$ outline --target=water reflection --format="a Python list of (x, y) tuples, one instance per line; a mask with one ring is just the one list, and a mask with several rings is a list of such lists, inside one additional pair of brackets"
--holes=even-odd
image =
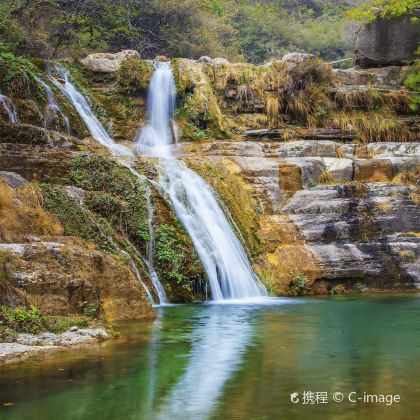
[(223, 391), (225, 385), (235, 372), (250, 341), (253, 329), (249, 321), (250, 311), (243, 308), (227, 311), (225, 307), (215, 306), (209, 306), (200, 312), (193, 322), (197, 326), (191, 333), (189, 338), (192, 342), (192, 346), (188, 356), (189, 361), (184, 373), (163, 402), (157, 415), (158, 419), (179, 418), (204, 419), (209, 417)]

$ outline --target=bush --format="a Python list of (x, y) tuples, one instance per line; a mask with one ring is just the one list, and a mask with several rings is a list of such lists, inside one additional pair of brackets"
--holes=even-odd
[(353, 285), (353, 289), (354, 291), (359, 293), (363, 291), (366, 287), (366, 285), (360, 282), (356, 282), (354, 286)]
[(346, 290), (345, 286), (342, 284), (338, 284), (329, 289), (329, 294), (332, 295), (340, 295), (345, 294)]
[(30, 308), (18, 307), (14, 309), (7, 306), (0, 306), (0, 336), (9, 335), (13, 335), (19, 333), (28, 333), (35, 334), (45, 330), (45, 320), (40, 312), (36, 307), (32, 306)]
[(289, 288), (290, 288), (294, 289), (297, 293), (299, 295), (306, 295), (309, 289), (309, 282), (308, 278), (304, 275), (300, 275), (296, 277), (289, 283)]

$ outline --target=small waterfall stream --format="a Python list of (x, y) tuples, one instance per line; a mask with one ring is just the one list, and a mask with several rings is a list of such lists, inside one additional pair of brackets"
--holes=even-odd
[[(136, 175), (140, 182), (144, 177), (135, 170), (124, 158), (134, 156), (131, 150), (114, 142), (100, 122), (96, 117), (93, 112), (84, 96), (77, 90), (75, 86), (71, 83), (68, 71), (55, 63), (54, 69), (63, 79), (59, 80), (50, 73), (50, 77), (53, 83), (61, 90), (74, 106), (76, 110), (86, 125), (92, 137), (110, 150), (113, 155), (117, 157), (120, 163), (128, 167), (134, 175)], [(150, 263), (148, 255), (148, 259), (143, 259), (148, 268), (150, 277), (159, 299), (159, 304), (163, 304), (167, 302), (165, 291), (156, 272), (153, 267), (153, 263)], [(153, 297), (147, 287), (141, 279), (140, 274), (131, 256), (129, 262), (143, 287), (144, 287), (148, 296), (152, 303), (154, 303)], [(120, 251), (127, 255), (125, 251)]]
[(7, 96), (0, 93), (0, 103), (8, 116), (9, 120), (13, 123), (17, 123), (19, 122), (16, 110), (16, 108), (12, 100)]
[[(69, 119), (65, 115), (60, 108), (53, 91), (50, 86), (41, 79), (35, 75), (35, 80), (44, 88), (47, 99), (47, 106), (56, 114), (60, 115), (66, 129), (67, 134), (72, 135)], [(46, 121), (46, 122), (48, 126), (48, 122)]]
[(53, 67), (55, 71), (60, 77), (60, 79), (55, 78), (50, 72), (50, 77), (54, 84), (60, 89), (73, 105), (86, 125), (92, 137), (106, 147), (116, 156), (131, 156), (132, 152), (127, 148), (121, 145), (116, 144), (109, 135), (103, 126), (94, 114), (89, 104), (86, 99), (76, 88), (71, 81), (68, 71), (56, 63)]
[(139, 149), (144, 153), (160, 158), (160, 183), (170, 197), (175, 212), (187, 231), (206, 272), (209, 280), (213, 300), (239, 299), (263, 296), (267, 293), (254, 274), (244, 249), (218, 203), (212, 190), (201, 177), (186, 167), (184, 163), (173, 157), (171, 145), (172, 141), (171, 124), (175, 103), (175, 84), (171, 67), (168, 62), (157, 63), (155, 72), (150, 83), (148, 99), (148, 123), (141, 131), (137, 137)]

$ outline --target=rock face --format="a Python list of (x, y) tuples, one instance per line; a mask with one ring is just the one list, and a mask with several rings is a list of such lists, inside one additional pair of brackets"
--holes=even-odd
[(202, 145), (201, 150), (207, 161), (220, 162), (232, 174), (242, 178), (252, 192), (258, 211), (259, 228), (255, 233), (261, 245), (261, 253), (254, 268), (264, 278), (275, 293), (291, 293), (288, 283), (299, 275), (306, 275), (311, 282), (313, 293), (326, 293), (328, 288), (340, 283), (350, 290), (358, 281), (373, 289), (412, 289), (420, 287), (420, 240), (418, 236), (420, 213), (417, 187), (391, 182), (398, 173), (414, 174), (420, 167), (419, 143), (373, 143), (363, 146), (327, 140), (304, 140), (281, 142), (268, 136), (263, 140), (257, 135), (255, 141), (225, 142), (215, 142)]
[(371, 84), (376, 85), (380, 85), (399, 86), (403, 81), (405, 74), (401, 66), (385, 66), (387, 67), (362, 69), (352, 68), (344, 70), (340, 69), (332, 69), (338, 81), (344, 85), (367, 85)]
[(98, 53), (89, 55), (85, 58), (80, 61), (88, 70), (95, 72), (102, 73), (111, 73), (115, 72), (119, 69), (122, 62), (130, 58), (140, 58), (140, 54), (136, 51), (132, 50), (125, 50), (114, 54), (108, 53)]
[(98, 250), (91, 249), (86, 245), (67, 237), (58, 237), (55, 242), (35, 242), (23, 244), (8, 244), (3, 250), (15, 255), (13, 271), (10, 281), (13, 286), (25, 292), (30, 302), (36, 306), (48, 315), (63, 315), (83, 313), (83, 308), (87, 305), (96, 306), (106, 320), (110, 322), (128, 319), (137, 319), (153, 317), (153, 312), (150, 304), (138, 280), (130, 269), (128, 265), (122, 263), (112, 256)]
[[(418, 46), (418, 42), (420, 34), (420, 25), (411, 23), (412, 16), (406, 15), (397, 18), (387, 19), (380, 18), (363, 26), (358, 35), (355, 48), (356, 58), (356, 64), (362, 68), (373, 67), (379, 67), (397, 65), (410, 65), (416, 58), (415, 52)], [(415, 13), (416, 18), (420, 16), (420, 10)]]

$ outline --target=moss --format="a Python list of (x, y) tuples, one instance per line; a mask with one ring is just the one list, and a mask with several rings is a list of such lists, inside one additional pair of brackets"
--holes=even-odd
[(100, 218), (90, 211), (79, 205), (71, 198), (67, 195), (63, 187), (46, 184), (42, 184), (41, 187), (43, 191), (44, 198), (43, 205), (45, 209), (59, 218), (64, 228), (64, 235), (73, 236), (77, 236), (85, 240), (95, 244), (99, 248), (111, 252), (116, 252), (116, 248), (110, 240), (113, 232), (109, 225), (104, 219)]
[(184, 252), (187, 245), (185, 238), (179, 225), (178, 227), (163, 224), (158, 226), (156, 229), (155, 256), (156, 266), (159, 272), (164, 273), (169, 280), (175, 281), (188, 291), (191, 291), (191, 285), (187, 282), (187, 278), (184, 273), (185, 271), (185, 267), (189, 264), (188, 255)]
[(229, 136), (229, 132), (225, 128), (222, 115), (218, 105), (216, 96), (207, 76), (204, 72), (200, 64), (190, 60), (180, 59), (172, 60), (172, 65), (177, 89), (178, 109), (175, 116), (177, 122), (181, 130), (182, 140), (188, 140), (192, 141), (210, 138), (225, 138)]
[(10, 53), (0, 53), (0, 85), (6, 94), (20, 98), (28, 98), (36, 99), (45, 104), (45, 94), (43, 88), (35, 81), (35, 76), (39, 76), (39, 71), (31, 62), (24, 58), (15, 56)]
[(153, 66), (149, 62), (135, 58), (130, 58), (122, 63), (117, 73), (117, 81), (118, 89), (121, 93), (128, 94), (144, 93), (148, 88), (150, 79), (153, 73)]

